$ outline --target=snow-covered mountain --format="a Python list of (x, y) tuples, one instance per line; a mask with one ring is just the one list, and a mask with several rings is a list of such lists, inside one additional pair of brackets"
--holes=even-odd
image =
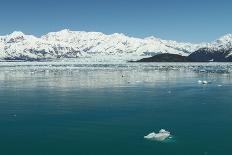
[(135, 60), (140, 58), (147, 57), (160, 53), (167, 53), (178, 54), (186, 56), (200, 49), (206, 48), (213, 49), (228, 49), (232, 47), (232, 35), (227, 35), (211, 43), (205, 44), (178, 43), (177, 41), (163, 40), (158, 38), (152, 37), (142, 39), (125, 36), (124, 34), (120, 34), (116, 33), (111, 35), (106, 35), (102, 33), (98, 32), (94, 32), (72, 31), (66, 29), (58, 32), (52, 32), (40, 37), (36, 37), (31, 35), (26, 35), (21, 32), (14, 32), (11, 34), (4, 36), (0, 36), (0, 59), (5, 60), (38, 60), (72, 58), (89, 58), (93, 59), (97, 61), (112, 60)]

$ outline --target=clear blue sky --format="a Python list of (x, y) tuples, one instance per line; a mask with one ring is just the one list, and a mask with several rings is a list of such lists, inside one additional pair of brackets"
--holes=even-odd
[(98, 31), (110, 34), (115, 32), (124, 33), (131, 36), (139, 37), (156, 36), (165, 39), (171, 39), (179, 41), (200, 42), (205, 41), (211, 41), (227, 33), (232, 33), (232, 0), (0, 0), (0, 36), (11, 32), (15, 30), (19, 30), (24, 32), (27, 34), (33, 34), (39, 36), (50, 31), (57, 31), (66, 28), (73, 30)]

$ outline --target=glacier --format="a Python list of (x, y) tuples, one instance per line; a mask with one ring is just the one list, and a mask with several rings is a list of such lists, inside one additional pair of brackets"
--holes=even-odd
[[(196, 51), (203, 48), (206, 48), (214, 50), (219, 49), (232, 49), (232, 35), (230, 34), (224, 36), (215, 41), (208, 43), (193, 44), (191, 43), (181, 43), (170, 40), (164, 40), (155, 37), (141, 38), (130, 37), (123, 34), (116, 33), (109, 35), (104, 34), (100, 32), (73, 31), (66, 29), (56, 32), (51, 32), (45, 35), (38, 37), (31, 35), (27, 35), (20, 31), (16, 31), (10, 34), (4, 36), (0, 36), (0, 61), (12, 61), (16, 60), (29, 61), (63, 60), (67, 61), (72, 60), (78, 61), (82, 60), (93, 62), (123, 62), (132, 60), (136, 60), (162, 53), (169, 53), (187, 56)], [(232, 55), (232, 52), (228, 54)]]

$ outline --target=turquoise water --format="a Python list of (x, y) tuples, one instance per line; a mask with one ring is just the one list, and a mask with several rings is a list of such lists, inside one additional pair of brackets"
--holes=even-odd
[[(172, 154), (179, 155), (232, 155), (231, 141), (232, 137), (232, 82), (231, 73), (225, 72), (221, 73), (183, 70), (173, 69), (152, 69), (152, 67), (131, 66), (129, 67), (122, 66), (109, 68), (105, 65), (101, 66), (82, 67), (61, 68), (57, 65), (55, 69), (44, 68), (6, 66), (1, 68), (0, 77), (0, 155), (108, 155), (127, 155), (131, 154), (136, 155), (168, 155)], [(166, 142), (149, 141), (144, 139), (144, 136), (153, 131), (157, 132), (162, 128), (169, 130), (174, 137), (172, 141)], [(206, 80), (213, 83), (206, 85), (198, 84), (197, 80)]]

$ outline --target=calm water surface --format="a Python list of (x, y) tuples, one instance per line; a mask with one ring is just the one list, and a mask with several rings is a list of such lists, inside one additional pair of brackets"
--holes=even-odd
[[(7, 66), (3, 65), (0, 69), (0, 155), (7, 155), (120, 155), (172, 155), (232, 155), (231, 143), (232, 137), (232, 74), (225, 72), (221, 73), (209, 72), (172, 69), (152, 69), (155, 67), (143, 66), (113, 66), (109, 67), (105, 65), (85, 67), (68, 66), (47, 66), (40, 67), (28, 66)], [(174, 138), (171, 142), (158, 142), (145, 140), (143, 136), (153, 131), (158, 131), (163, 128), (171, 132)], [(198, 84), (198, 80), (205, 80), (213, 82), (207, 85)]]

